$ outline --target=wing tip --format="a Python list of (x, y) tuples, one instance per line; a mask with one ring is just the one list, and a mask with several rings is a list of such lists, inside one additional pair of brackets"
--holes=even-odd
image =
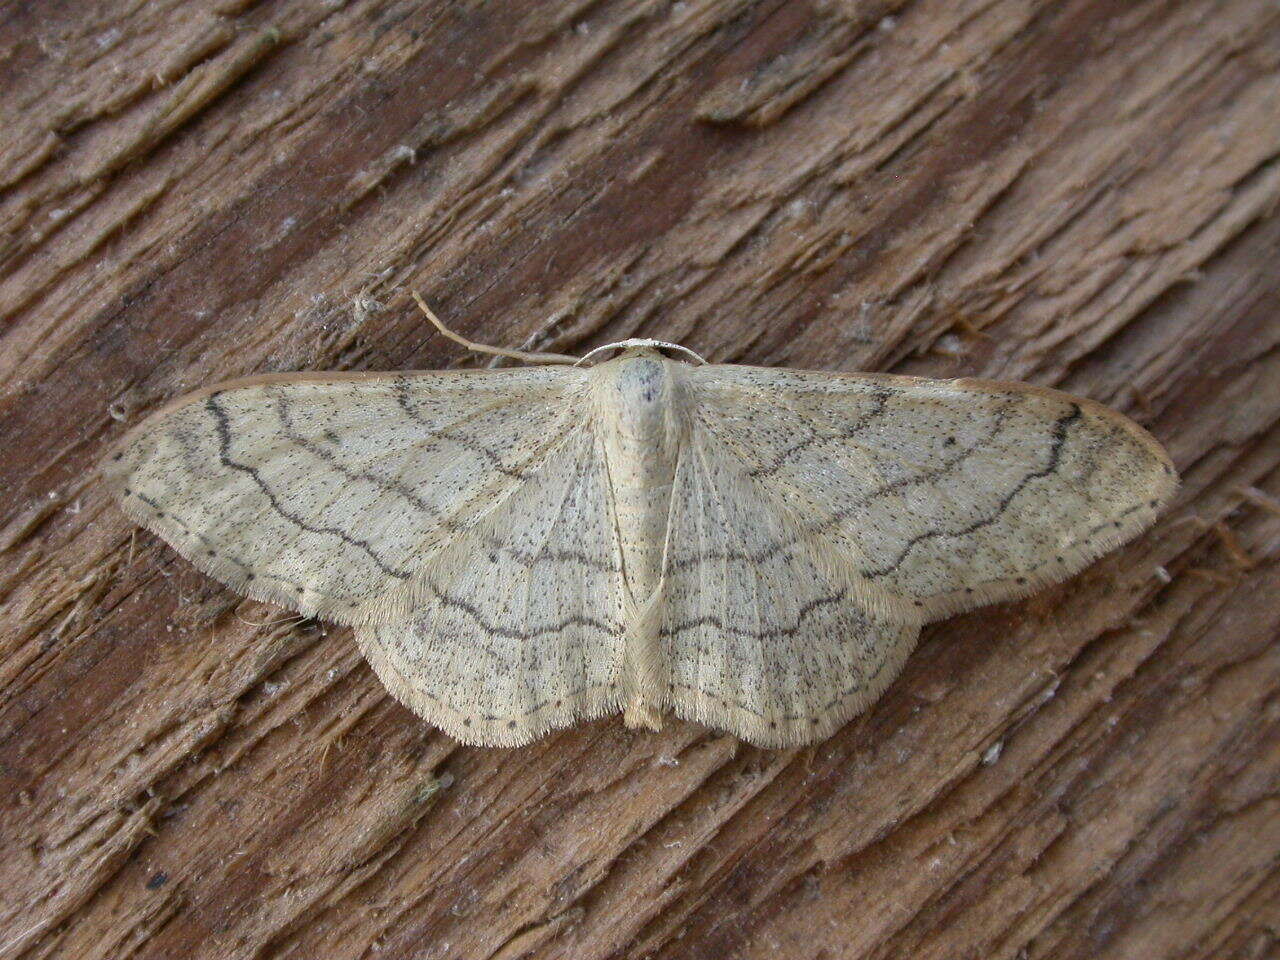
[(1171, 503), (1179, 487), (1178, 474), (1170, 467), (1168, 473), (1156, 478), (1162, 482), (1148, 499), (1134, 505), (1132, 514), (1108, 521), (1101, 529), (1065, 547), (1043, 566), (1017, 577), (961, 589), (926, 600), (921, 609), (925, 622), (933, 622), (993, 604), (1019, 601), (1047, 588), (1071, 579), (1106, 555), (1133, 541), (1152, 528)]

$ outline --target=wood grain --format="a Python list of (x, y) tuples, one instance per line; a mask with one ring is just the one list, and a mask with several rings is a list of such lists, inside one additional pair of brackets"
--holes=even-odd
[[(76, 2), (2, 3), (0, 8), (0, 798), (0, 956), (32, 958), (1065, 958), (1280, 957), (1280, 215), (1280, 9), (1257, 0), (666, 0)], [(1136, 416), (1168, 447), (1185, 479), (1175, 507), (1151, 533), (1057, 589), (930, 627), (904, 674), (869, 714), (810, 751), (758, 751), (683, 722), (651, 735), (603, 720), (516, 751), (459, 747), (392, 702), (357, 653), (350, 633), (237, 599), (126, 521), (93, 476), (98, 456), (132, 423), (185, 390), (233, 376), (285, 370), (426, 368), (479, 363), (424, 325), (407, 296), (414, 286), (464, 335), (502, 345), (573, 353), (632, 335), (677, 340), (717, 361), (1028, 380), (1089, 396)]]

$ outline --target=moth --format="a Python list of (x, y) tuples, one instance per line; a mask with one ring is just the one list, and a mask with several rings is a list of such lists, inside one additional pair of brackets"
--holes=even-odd
[(353, 627), (357, 643), (388, 690), (419, 716), (467, 744), (518, 745), (577, 720), (621, 712), (627, 725), (657, 727), (668, 712), (773, 748), (823, 739), (874, 701), (898, 674), (925, 623), (1060, 581), (1148, 527), (1174, 494), (1178, 477), (1162, 446), (1129, 418), (1089, 400), (1033, 385), (711, 364), (676, 344), (640, 339), (621, 341), (581, 358), (487, 348), (443, 332), (470, 347), (528, 361), (520, 368), (381, 373), (298, 373), (252, 377), (199, 390), (161, 409), (129, 432), (103, 464), (104, 477), (127, 513), (202, 570), (244, 595)]

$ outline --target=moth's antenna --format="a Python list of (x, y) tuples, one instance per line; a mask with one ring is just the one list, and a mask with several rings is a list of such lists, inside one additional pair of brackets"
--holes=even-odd
[(675, 343), (644, 338), (634, 338), (600, 346), (590, 351), (576, 361), (574, 365), (580, 365), (599, 353), (610, 350), (624, 350), (630, 348), (639, 348), (662, 349), (682, 353), (701, 365), (707, 365), (708, 361), (692, 350)]
[(531, 363), (558, 364), (574, 364), (578, 362), (578, 358), (564, 354), (533, 352), (506, 349), (478, 343), (467, 339), (449, 329), (434, 314), (416, 291), (411, 291), (411, 295), (423, 313), (437, 329), (445, 337), (475, 352), (505, 357)]

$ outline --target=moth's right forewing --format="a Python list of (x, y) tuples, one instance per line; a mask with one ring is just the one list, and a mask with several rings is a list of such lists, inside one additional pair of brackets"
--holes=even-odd
[(932, 619), (985, 603), (1026, 595), (1038, 586), (1061, 580), (1150, 525), (1176, 489), (1177, 477), (1161, 446), (1131, 420), (1094, 402), (1040, 387), (972, 380), (942, 381), (883, 375), (843, 375), (722, 365), (691, 371), (701, 426), (740, 461), (745, 476), (774, 504), (798, 517), (797, 534), (847, 558), (850, 575)]

